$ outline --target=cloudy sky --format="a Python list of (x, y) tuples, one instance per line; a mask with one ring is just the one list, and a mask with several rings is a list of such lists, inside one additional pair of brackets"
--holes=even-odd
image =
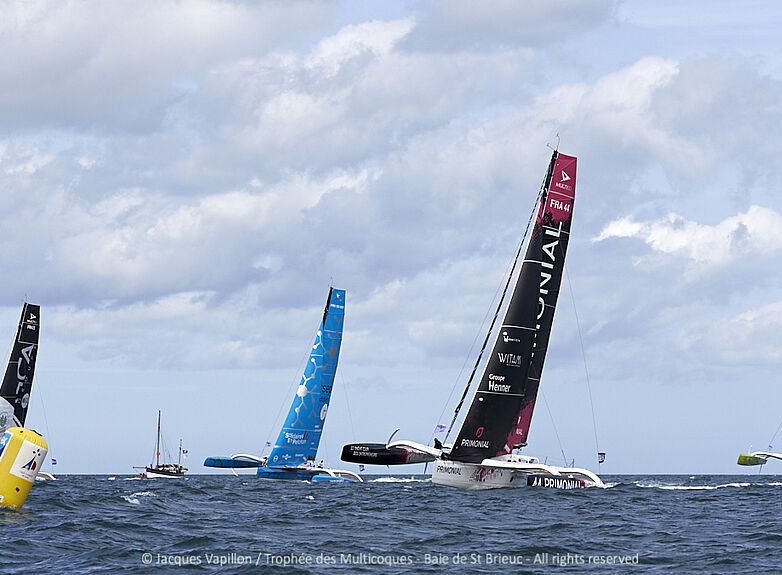
[(476, 355), (475, 344), (522, 233), (554, 144), (578, 159), (578, 187), (565, 281), (527, 453), (561, 461), (559, 437), (567, 458), (597, 470), (586, 370), (591, 384), (603, 473), (734, 473), (739, 450), (766, 447), (782, 417), (782, 210), (779, 130), (782, 125), (782, 57), (777, 46), (782, 10), (774, 1), (657, 2), (596, 0), (345, 2), (140, 1), (128, 2), (2, 2), (0, 60), (0, 334), (10, 346), (24, 298), (42, 306), (42, 338), (28, 425), (46, 434), (59, 473), (130, 473), (151, 459), (158, 408), (169, 445), (183, 437), (195, 471), (207, 455), (260, 451), (276, 434), (303, 368), (330, 284), (347, 290), (346, 328), (334, 397), (320, 454), (338, 466), (340, 446), (351, 441), (383, 441), (398, 426), (404, 438), (427, 442), (436, 423), (447, 423)]

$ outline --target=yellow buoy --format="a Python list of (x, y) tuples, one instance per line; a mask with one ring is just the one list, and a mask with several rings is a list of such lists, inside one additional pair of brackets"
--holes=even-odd
[(12, 427), (7, 430), (0, 440), (0, 506), (17, 509), (22, 507), (48, 452), (48, 446), (45, 440), (35, 432), (21, 427)]

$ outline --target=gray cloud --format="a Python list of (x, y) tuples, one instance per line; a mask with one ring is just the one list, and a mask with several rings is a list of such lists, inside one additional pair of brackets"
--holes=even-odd
[(513, 45), (544, 46), (561, 42), (562, 38), (585, 31), (603, 22), (612, 14), (614, 2), (610, 0), (544, 1), (515, 2), (511, 0), (488, 3), (459, 0), (445, 3), (423, 3), (418, 6), (418, 25), (407, 41), (409, 48), (440, 50), (447, 52), (494, 48), (500, 46)]

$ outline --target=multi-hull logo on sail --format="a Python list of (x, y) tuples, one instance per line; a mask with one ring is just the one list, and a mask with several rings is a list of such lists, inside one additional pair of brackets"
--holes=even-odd
[(572, 192), (573, 189), (571, 185), (564, 183), (571, 180), (571, 177), (564, 171), (566, 170), (561, 170), (561, 175), (560, 180), (555, 182), (554, 185), (555, 187), (566, 190)]

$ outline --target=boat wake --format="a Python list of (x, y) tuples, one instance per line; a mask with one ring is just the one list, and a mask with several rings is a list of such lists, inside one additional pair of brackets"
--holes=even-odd
[(382, 477), (370, 480), (369, 483), (427, 483), (431, 482), (431, 478), (416, 478), (412, 477), (408, 478), (396, 477)]
[[(725, 488), (735, 488), (748, 487), (753, 485), (752, 483), (746, 482), (736, 482), (714, 485), (672, 485), (655, 482), (651, 483), (645, 483), (638, 481), (633, 482), (633, 484), (638, 487), (645, 488), (654, 488), (664, 490), (683, 490), (687, 491), (710, 490)], [(754, 484), (755, 485), (769, 485), (767, 484)]]

